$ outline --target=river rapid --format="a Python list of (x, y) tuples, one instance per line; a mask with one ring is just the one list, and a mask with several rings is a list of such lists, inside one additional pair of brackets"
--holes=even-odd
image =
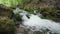
[(27, 11), (22, 10), (18, 8), (17, 7), (14, 11), (13, 9), (14, 14), (19, 14), (19, 17), (20, 15), (22, 20), (23, 20), (21, 25), (20, 23), (20, 27), (22, 27), (26, 29), (30, 29), (31, 30), (27, 33), (29, 34), (33, 34), (34, 31), (39, 31), (43, 33), (41, 34), (60, 34), (60, 23), (55, 22), (51, 20), (46, 19), (42, 19), (41, 16), (43, 16), (39, 13), (36, 13), (36, 11), (34, 11), (34, 14), (32, 14)]

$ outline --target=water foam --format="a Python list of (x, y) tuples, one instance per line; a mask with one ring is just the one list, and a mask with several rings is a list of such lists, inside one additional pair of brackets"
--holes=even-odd
[[(23, 22), (22, 22), (24, 26), (28, 26), (25, 28), (31, 28), (32, 31), (40, 31), (48, 29), (52, 32), (59, 34), (60, 34), (60, 23), (57, 23), (51, 20), (45, 19), (40, 18), (38, 15), (30, 14), (29, 17), (31, 18), (29, 18), (25, 15), (29, 14), (29, 13), (25, 11), (20, 11), (22, 12), (18, 14), (22, 15), (22, 18)], [(48, 33), (50, 32), (46, 33), (46, 34), (50, 34)], [(19, 10), (20, 10), (20, 9), (19, 8)]]

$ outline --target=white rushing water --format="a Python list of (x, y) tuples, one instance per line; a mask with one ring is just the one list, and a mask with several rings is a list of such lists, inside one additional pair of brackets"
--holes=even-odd
[[(23, 20), (22, 24), (27, 27), (24, 28), (30, 28), (30, 30), (34, 31), (38, 31), (45, 32), (43, 31), (47, 32), (43, 34), (55, 34), (53, 33), (58, 34), (60, 34), (60, 23), (57, 23), (51, 20), (45, 19), (43, 19), (39, 17), (41, 14), (40, 15), (36, 14), (37, 15), (31, 14), (30, 14), (27, 12), (23, 10), (20, 10), (19, 8), (16, 8), (16, 10), (12, 11), (16, 14), (17, 13), (21, 14), (19, 15), (22, 16), (22, 20)], [(27, 16), (25, 15), (29, 15), (29, 19)], [(32, 32), (28, 33), (31, 34), (32, 34)]]

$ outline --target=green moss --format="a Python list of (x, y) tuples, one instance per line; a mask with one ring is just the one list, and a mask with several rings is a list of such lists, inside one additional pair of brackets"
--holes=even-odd
[(0, 34), (2, 32), (11, 33), (12, 34), (15, 30), (15, 23), (12, 19), (6, 18), (4, 19), (0, 19)]

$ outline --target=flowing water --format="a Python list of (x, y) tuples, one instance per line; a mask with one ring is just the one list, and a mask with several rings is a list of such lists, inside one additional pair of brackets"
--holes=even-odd
[[(46, 19), (42, 19), (41, 16), (41, 14), (37, 13), (34, 11), (36, 14), (30, 14), (29, 12), (22, 10), (19, 9), (19, 8), (15, 8), (17, 9), (13, 11), (16, 15), (17, 13), (21, 16), (23, 17), (21, 17), (22, 19), (23, 20), (21, 25), (19, 26), (21, 27), (23, 27), (27, 29), (29, 29), (31, 30), (27, 33), (29, 34), (33, 34), (34, 31), (39, 31), (43, 33), (41, 34), (60, 34), (60, 23), (55, 22), (51, 20)], [(27, 17), (27, 15), (28, 15), (28, 16)], [(23, 25), (24, 26), (22, 26), (22, 25)]]

